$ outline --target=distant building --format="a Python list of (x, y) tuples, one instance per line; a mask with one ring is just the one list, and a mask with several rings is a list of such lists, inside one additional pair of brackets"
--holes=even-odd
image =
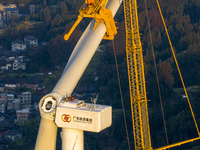
[(5, 6), (3, 7), (10, 8), (17, 8), (17, 5), (15, 4), (8, 4)]
[[(5, 113), (6, 112), (6, 108), (8, 108), (8, 104), (7, 106), (8, 103), (13, 103), (14, 101), (14, 94), (0, 93), (0, 111), (1, 113)], [(15, 108), (16, 107), (17, 109), (17, 106), (12, 106)]]
[(7, 62), (8, 61), (2, 60), (0, 60), (0, 66), (1, 64), (0, 69), (1, 70), (10, 70), (12, 68), (12, 64)]
[(11, 101), (11, 103), (14, 99), (14, 94), (7, 94), (7, 101)]
[(37, 90), (39, 85), (40, 84), (33, 84), (29, 83), (25, 83), (21, 86), (24, 87), (31, 89)]
[(11, 102), (8, 102), (7, 105), (7, 110), (13, 110), (11, 109), (16, 110), (20, 110), (20, 104), (21, 106), (20, 101), (19, 99), (16, 99)]
[(12, 41), (11, 51), (13, 52), (20, 51), (24, 51), (26, 49), (26, 45), (25, 42), (24, 42), (20, 40), (14, 40), (16, 41)]
[(4, 56), (3, 58), (3, 55), (0, 59), (0, 70), (4, 71), (5, 70), (15, 70), (13, 71), (21, 69), (22, 70), (26, 70), (26, 63), (24, 63), (24, 60), (27, 61), (29, 60), (25, 60), (24, 57), (25, 56), (7, 56), (9, 57)]
[(14, 89), (20, 87), (20, 83), (16, 80), (14, 79), (8, 79), (4, 81), (5, 85), (5, 88), (10, 88)]
[(5, 8), (4, 10), (6, 14), (6, 19), (7, 21), (11, 20), (12, 16), (20, 17), (19, 16), (19, 9), (17, 8)]
[(15, 58), (15, 56), (10, 56), (6, 58), (6, 61), (13, 61)]
[(32, 97), (31, 92), (22, 92), (19, 96), (18, 94), (18, 99), (20, 99), (22, 109), (23, 108), (30, 108), (31, 106), (31, 99)]
[(5, 13), (4, 9), (0, 9), (0, 20), (6, 21), (6, 11)]
[(11, 67), (12, 69), (12, 65), (8, 63), (6, 63), (5, 66), (1, 66), (1, 70), (10, 70)]
[(18, 69), (26, 70), (26, 63), (23, 63), (23, 61), (19, 59), (15, 59), (13, 63), (13, 70), (20, 70)]
[(29, 109), (23, 109), (21, 110), (17, 110), (16, 112), (17, 120), (16, 118), (15, 122), (22, 122), (22, 123), (27, 120), (28, 120), (29, 115), (30, 113)]
[(6, 23), (11, 20), (12, 16), (14, 16), (18, 18), (19, 18), (19, 10), (16, 5), (17, 4), (9, 4), (5, 6), (0, 4), (0, 28), (3, 28)]
[(35, 12), (35, 5), (29, 5), (29, 10), (30, 14), (34, 14)]
[(26, 46), (32, 46), (30, 45), (34, 46), (38, 46), (38, 39), (36, 37), (32, 36), (28, 36), (24, 37), (24, 40), (26, 44)]

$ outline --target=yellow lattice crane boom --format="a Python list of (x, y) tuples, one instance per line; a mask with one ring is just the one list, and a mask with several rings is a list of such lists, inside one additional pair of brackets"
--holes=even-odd
[(150, 134), (149, 123), (148, 115), (147, 102), (144, 73), (143, 56), (142, 45), (141, 45), (139, 29), (138, 21), (137, 4), (136, 0), (124, 0), (124, 14), (125, 18), (126, 36), (126, 50), (127, 62), (129, 81), (130, 98), (131, 102), (131, 109), (132, 115), (133, 129), (135, 144), (135, 149), (138, 150), (144, 149), (147, 150), (152, 149), (151, 144)]

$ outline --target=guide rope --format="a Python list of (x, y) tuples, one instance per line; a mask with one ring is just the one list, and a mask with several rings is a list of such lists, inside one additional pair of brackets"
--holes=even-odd
[(124, 107), (123, 98), (121, 86), (120, 76), (119, 75), (118, 64), (117, 60), (115, 47), (114, 42), (114, 40), (112, 40), (113, 49), (114, 53), (115, 60), (117, 75), (118, 79), (118, 83), (120, 92), (121, 101), (123, 112), (123, 114), (125, 126), (127, 139), (129, 150), (131, 150), (130, 145), (130, 143), (128, 131), (126, 120), (125, 108)]
[(157, 4), (160, 14), (165, 30), (165, 31), (167, 35), (167, 36), (171, 49), (176, 65), (176, 66), (178, 70), (179, 75), (182, 83), (185, 94), (186, 95), (190, 110), (195, 124), (197, 131), (197, 132), (200, 138), (200, 134), (199, 130), (195, 117), (191, 104), (189, 98), (185, 85), (183, 79), (178, 63), (176, 58), (174, 50), (172, 44), (171, 40), (169, 36), (167, 28), (165, 23), (164, 18), (162, 14), (162, 13), (158, 0), (156, 0)]
[(159, 95), (161, 108), (162, 112), (163, 122), (164, 126), (165, 134), (167, 145), (169, 145), (167, 130), (166, 124), (164, 111), (163, 106), (162, 98), (161, 94), (160, 85), (159, 81), (157, 68), (156, 64), (155, 55), (152, 39), (152, 37), (150, 25), (148, 14), (148, 12), (146, 0), (145, 1), (145, 6), (147, 19), (149, 31), (150, 37), (151, 49), (154, 62), (154, 66), (156, 75), (157, 84)]

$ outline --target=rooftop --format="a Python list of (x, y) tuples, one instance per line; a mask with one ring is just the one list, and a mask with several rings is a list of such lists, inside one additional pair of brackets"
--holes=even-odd
[(14, 40), (16, 41), (12, 41), (12, 44), (25, 44), (23, 41), (19, 40)]
[(37, 38), (33, 36), (27, 36), (23, 39), (28, 40), (37, 40)]
[(22, 94), (31, 94), (31, 92), (22, 92)]
[(19, 9), (17, 8), (5, 8), (4, 11), (19, 11)]
[(17, 110), (16, 113), (29, 113), (30, 112), (29, 109), (23, 109), (21, 110)]

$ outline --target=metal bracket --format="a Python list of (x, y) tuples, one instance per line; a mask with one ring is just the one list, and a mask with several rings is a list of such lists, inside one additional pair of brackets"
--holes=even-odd
[(106, 24), (107, 30), (103, 38), (103, 39), (112, 40), (114, 39), (114, 37), (117, 33), (117, 28), (115, 24), (116, 23), (113, 18), (113, 16), (111, 10), (105, 8), (106, 4), (107, 4), (108, 0), (86, 0), (80, 9), (79, 12), (78, 18), (68, 33), (64, 35), (64, 39), (67, 40), (68, 40), (70, 36), (76, 27), (81, 21), (83, 17), (92, 18), (94, 18), (96, 21), (93, 30), (95, 30), (95, 29), (100, 22), (102, 22)]

